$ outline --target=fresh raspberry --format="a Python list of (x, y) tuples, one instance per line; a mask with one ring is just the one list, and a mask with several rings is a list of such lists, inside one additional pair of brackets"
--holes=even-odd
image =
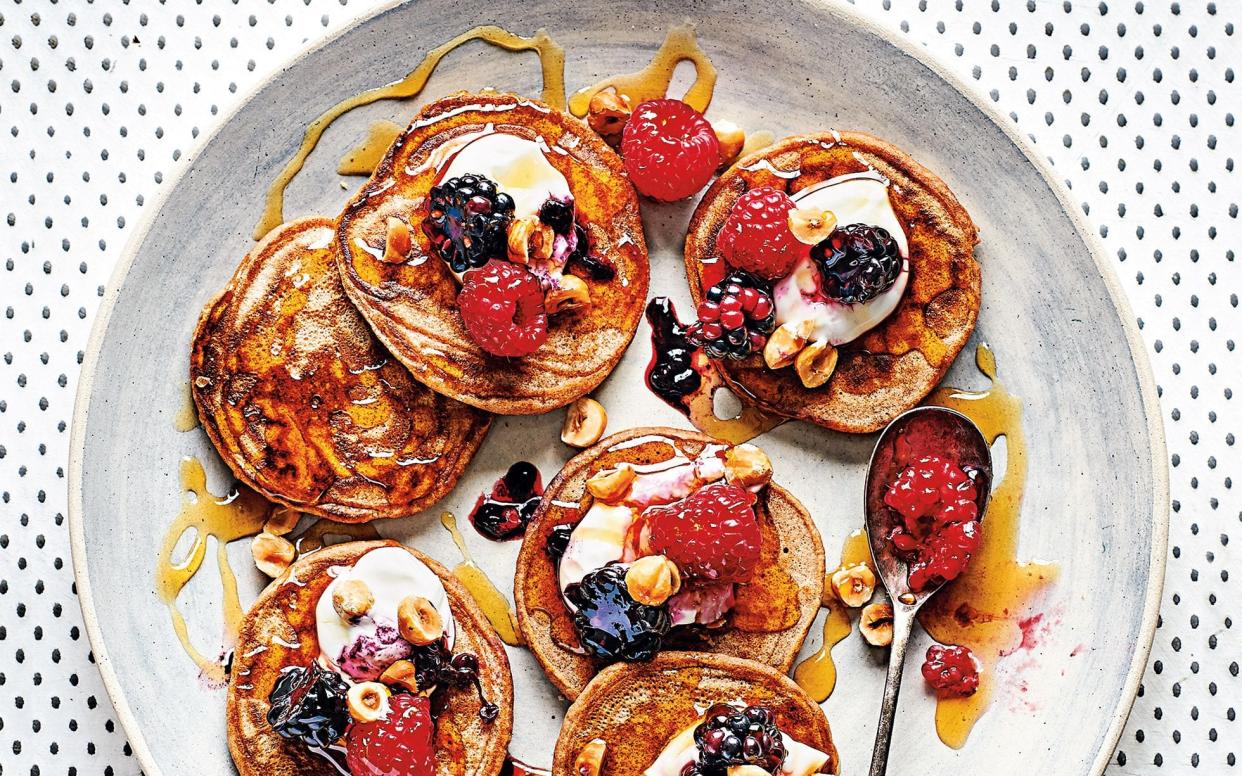
[(797, 207), (794, 201), (784, 192), (769, 186), (762, 186), (745, 192), (735, 203), (717, 237), (717, 248), (726, 261), (735, 268), (745, 270), (768, 280), (774, 280), (786, 276), (802, 256), (809, 253), (810, 247), (797, 239), (789, 228), (788, 213)]
[(927, 650), (926, 659), (921, 669), (926, 682), (934, 688), (940, 697), (968, 697), (977, 691), (979, 680), (979, 664), (969, 649), (962, 646), (949, 646), (934, 644)]
[(673, 99), (658, 99), (642, 103), (635, 108), (625, 126), (621, 147), (625, 166), (632, 183), (643, 194), (661, 202), (671, 202), (689, 197), (705, 186), (720, 163), (719, 142), (711, 126), (699, 112), (682, 101)]
[(351, 776), (400, 776), (406, 774), (433, 774), (436, 770), (434, 743), (435, 730), (428, 698), (400, 692), (389, 699), (389, 711), (387, 717), (371, 722), (353, 721), (346, 738), (346, 760)]
[(469, 335), (483, 350), (496, 356), (519, 357), (528, 355), (538, 349), (547, 338), (547, 316), (545, 311), (543, 290), (537, 278), (525, 268), (507, 261), (492, 260), (483, 267), (466, 272), (458, 299), (458, 306)]
[(884, 503), (899, 514), (900, 523), (889, 536), (895, 550), (909, 564), (909, 583), (912, 590), (919, 591), (938, 586), (961, 575), (981, 543), (976, 484), (967, 472), (951, 461), (934, 456), (925, 456), (915, 460), (898, 475), (884, 495)]
[(645, 516), (650, 532), (649, 544), (654, 553), (663, 554), (675, 563), (683, 575), (723, 582), (744, 582), (750, 579), (759, 561), (761, 539), (759, 524), (753, 508), (757, 498), (753, 493), (734, 485), (718, 482), (703, 487), (680, 502), (664, 507), (649, 509)]

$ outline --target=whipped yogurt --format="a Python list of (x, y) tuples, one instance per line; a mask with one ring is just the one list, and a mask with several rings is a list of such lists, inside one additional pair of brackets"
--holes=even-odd
[[(695, 728), (704, 720), (700, 716), (693, 724), (671, 739), (654, 762), (643, 772), (643, 776), (680, 776), (684, 767), (696, 761), (698, 757), (698, 749), (693, 736)], [(779, 773), (783, 776), (810, 776), (819, 772), (828, 762), (829, 755), (796, 740), (782, 731), (782, 736), (786, 751), (786, 756)], [(735, 768), (729, 768), (730, 774)]]
[(909, 281), (908, 238), (892, 207), (888, 194), (889, 181), (876, 171), (869, 170), (835, 177), (798, 192), (791, 197), (799, 207), (826, 210), (834, 213), (840, 226), (863, 223), (882, 227), (893, 236), (903, 260), (901, 272), (893, 285), (873, 299), (857, 304), (846, 304), (828, 297), (822, 292), (820, 272), (813, 259), (806, 255), (795, 266), (790, 274), (776, 283), (773, 290), (777, 326), (811, 319), (816, 323), (809, 339), (813, 342), (823, 342), (836, 346), (853, 341), (880, 323), (898, 306)]
[(552, 196), (563, 199), (569, 198), (571, 194), (567, 179), (546, 159), (551, 149), (542, 139), (532, 140), (503, 130), (480, 133), (455, 150), (451, 160), (441, 174), (439, 179), (446, 180), (466, 174), (483, 175), (495, 182), (499, 191), (506, 193), (513, 198), (515, 205), (514, 218), (536, 215), (544, 202)]
[[(456, 624), (441, 579), (426, 565), (402, 547), (382, 547), (367, 552), (350, 567), (336, 567), (336, 576), (320, 596), (316, 606), (316, 623), (321, 662), (355, 680), (368, 680), (396, 660), (408, 656), (411, 646), (395, 634), (398, 604), (407, 596), (417, 596), (427, 598), (439, 614), (444, 624), (450, 651), (455, 641)], [(332, 601), (335, 588), (345, 580), (363, 580), (376, 599), (369, 613), (353, 624), (344, 620), (335, 612)], [(358, 649), (360, 643), (365, 644), (365, 649)]]

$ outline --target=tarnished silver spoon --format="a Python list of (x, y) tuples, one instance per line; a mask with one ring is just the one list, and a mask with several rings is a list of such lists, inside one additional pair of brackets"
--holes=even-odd
[(898, 448), (899, 439), (912, 443), (925, 452), (949, 459), (972, 474), (976, 484), (978, 516), (982, 520), (991, 489), (992, 469), (991, 451), (984, 436), (973, 422), (961, 413), (943, 407), (925, 406), (910, 410), (896, 418), (881, 434), (869, 464), (865, 492), (866, 527), (873, 560), (879, 576), (892, 601), (893, 631), (889, 664), (869, 776), (882, 776), (886, 773), (893, 726), (907, 649), (917, 612), (943, 585), (914, 592), (909, 588), (907, 563), (895, 555), (889, 538), (896, 523), (896, 513), (884, 505), (883, 498), (889, 486), (906, 465)]

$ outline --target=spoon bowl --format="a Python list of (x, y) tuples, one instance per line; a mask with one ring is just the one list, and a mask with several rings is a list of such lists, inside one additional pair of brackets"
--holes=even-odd
[(924, 406), (907, 411), (892, 421), (880, 435), (868, 468), (865, 489), (866, 528), (873, 561), (880, 580), (891, 598), (893, 611), (893, 633), (888, 671), (869, 776), (884, 776), (887, 769), (888, 754), (907, 648), (917, 611), (946, 583), (942, 582), (915, 591), (910, 588), (908, 563), (896, 554), (890, 537), (902, 518), (883, 501), (891, 482), (917, 457), (931, 452), (954, 462), (972, 478), (976, 487), (977, 520), (982, 521), (990, 494), (993, 477), (991, 451), (986, 439), (976, 425), (963, 414), (944, 407)]

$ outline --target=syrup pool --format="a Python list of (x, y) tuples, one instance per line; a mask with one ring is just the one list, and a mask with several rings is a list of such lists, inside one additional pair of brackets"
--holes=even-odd
[(520, 646), (524, 644), (517, 627), (516, 613), (508, 600), (492, 582), (473, 559), (457, 524), (457, 518), (452, 512), (446, 511), (441, 514), (441, 524), (450, 534), (462, 557), (462, 561), (452, 569), (453, 573), (473, 597), (488, 620), (504, 643), (511, 646)]
[(831, 580), (836, 571), (862, 565), (874, 569), (866, 533), (861, 528), (851, 533), (844, 542), (839, 566), (826, 575), (822, 603), (826, 609), (820, 649), (799, 663), (794, 670), (794, 679), (816, 702), (821, 703), (827, 700), (835, 689), (837, 670), (831, 652), (833, 648), (852, 632), (852, 623), (848, 609), (836, 596), (832, 589)]
[(978, 345), (975, 364), (991, 383), (987, 390), (973, 391), (944, 387), (936, 390), (927, 402), (958, 410), (975, 422), (990, 445), (1003, 436), (1006, 440), (1006, 468), (994, 489), (982, 525), (982, 542), (963, 575), (936, 594), (920, 612), (919, 621), (938, 642), (968, 647), (983, 664), (978, 692), (969, 697), (940, 699), (937, 704), (936, 726), (939, 737), (949, 747), (962, 748), (975, 724), (988, 707), (995, 688), (995, 668), (1002, 658), (1022, 645), (1023, 635), (1022, 623), (1032, 615), (1042, 593), (1056, 580), (1059, 570), (1055, 564), (1018, 560), (1020, 514), (1028, 470), (1028, 454), (1022, 422), (1022, 402), (997, 379), (995, 356), (987, 344)]

